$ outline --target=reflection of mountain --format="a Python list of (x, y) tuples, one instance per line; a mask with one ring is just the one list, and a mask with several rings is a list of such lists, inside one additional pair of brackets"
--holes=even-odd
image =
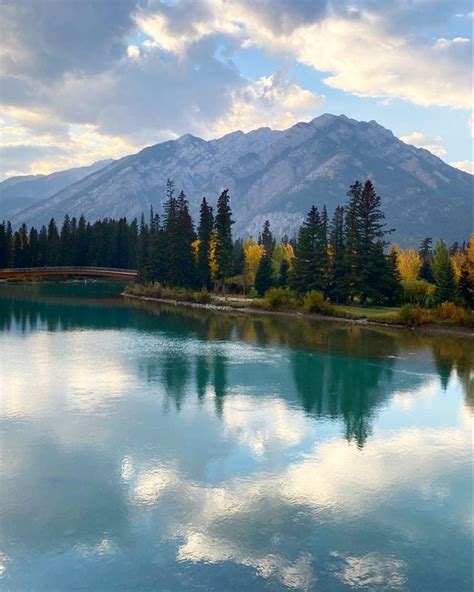
[(386, 399), (391, 392), (387, 387), (391, 377), (392, 360), (371, 361), (353, 357), (336, 355), (312, 355), (306, 352), (296, 352), (291, 355), (292, 366), (295, 382), (302, 405), (306, 412), (319, 417), (342, 418), (345, 424), (346, 438), (357, 442), (358, 446), (362, 447), (371, 431), (370, 423), (375, 411)]
[[(398, 356), (406, 357), (408, 352), (418, 352), (417, 357), (425, 370), (432, 370), (432, 357), (441, 381), (445, 386), (454, 368), (463, 382), (467, 404), (474, 399), (472, 373), (474, 366), (472, 341), (461, 336), (429, 334), (322, 321), (309, 321), (301, 319), (261, 315), (241, 315), (146, 303), (117, 298), (120, 286), (99, 282), (94, 284), (46, 284), (0, 287), (0, 329), (8, 330), (15, 325), (17, 331), (43, 326), (50, 331), (84, 329), (104, 330), (135, 329), (146, 335), (174, 340), (183, 344), (191, 339), (208, 344), (243, 343), (261, 348), (284, 346), (291, 349), (293, 369), (300, 399), (305, 409), (314, 414), (344, 417), (349, 435), (361, 443), (365, 440), (368, 426), (361, 420), (365, 413), (377, 407), (386, 395), (380, 392), (380, 386), (390, 375), (391, 360)], [(216, 403), (221, 413), (226, 380), (225, 366), (233, 365), (233, 353), (228, 354), (228, 360), (217, 358), (213, 350), (210, 357), (200, 352), (196, 388), (201, 398), (211, 375), (216, 396), (221, 399)], [(195, 356), (189, 359), (183, 346), (180, 351), (183, 370), (168, 368), (169, 393), (173, 392), (176, 402), (183, 397), (175, 395), (185, 387), (179, 385), (185, 369), (192, 366)], [(153, 361), (147, 359), (148, 373), (157, 377), (162, 370), (161, 355)], [(261, 364), (252, 376), (253, 384), (271, 384), (275, 376), (263, 379)], [(302, 360), (299, 356), (309, 351), (332, 354), (327, 358)], [(344, 363), (340, 362), (335, 353), (344, 356)], [(245, 383), (247, 368), (240, 377)], [(377, 401), (373, 401), (374, 389), (378, 392)], [(364, 393), (365, 386), (372, 394)]]

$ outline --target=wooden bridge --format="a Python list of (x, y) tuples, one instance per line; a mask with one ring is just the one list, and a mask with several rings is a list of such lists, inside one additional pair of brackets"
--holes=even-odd
[(54, 276), (59, 277), (61, 276), (100, 277), (123, 280), (134, 280), (137, 276), (137, 270), (131, 269), (106, 268), (100, 267), (58, 266), (56, 267), (40, 267), (18, 268), (0, 269), (0, 279), (11, 279), (27, 277), (49, 277)]

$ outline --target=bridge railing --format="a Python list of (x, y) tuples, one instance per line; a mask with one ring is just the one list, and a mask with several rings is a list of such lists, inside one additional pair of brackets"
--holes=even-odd
[(137, 275), (137, 270), (133, 269), (102, 267), (71, 266), (45, 266), (43, 267), (34, 267), (12, 268), (8, 268), (0, 269), (0, 273), (20, 273), (53, 272), (64, 273), (73, 272), (77, 273), (84, 272), (113, 273), (122, 274)]

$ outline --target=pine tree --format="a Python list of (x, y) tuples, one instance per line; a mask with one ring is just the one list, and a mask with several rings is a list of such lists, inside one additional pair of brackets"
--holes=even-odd
[(466, 258), (462, 265), (461, 270), (461, 274), (459, 278), (458, 286), (458, 290), (460, 298), (464, 306), (471, 308), (474, 306), (474, 286), (472, 282), (470, 277), (468, 264)]
[(269, 258), (271, 258), (274, 248), (275, 243), (270, 228), (270, 221), (266, 220), (263, 226), (262, 232), (259, 238), (259, 243), (264, 247), (265, 253)]
[(271, 260), (265, 253), (259, 263), (255, 279), (255, 288), (260, 296), (264, 296), (267, 290), (271, 288), (274, 284), (273, 277), (273, 270)]
[(435, 280), (433, 279), (432, 266), (433, 259), (432, 246), (432, 240), (429, 236), (421, 242), (418, 252), (421, 258), (421, 266), (419, 272), (419, 278), (431, 283)]
[(305, 221), (299, 230), (295, 253), (295, 259), (291, 276), (291, 285), (298, 293), (302, 294), (310, 290), (314, 290), (325, 291), (327, 284), (327, 266), (325, 263), (327, 260), (327, 242), (321, 217), (316, 207), (312, 206)]
[(178, 259), (177, 280), (176, 285), (184, 287), (193, 287), (195, 284), (195, 262), (192, 245), (196, 238), (193, 221), (189, 212), (188, 204), (185, 194), (181, 191), (177, 200), (177, 233), (175, 239)]
[(7, 231), (5, 222), (0, 224), (0, 269), (7, 268), (9, 264), (9, 248), (10, 250), (9, 240), (7, 236)]
[(347, 286), (346, 273), (347, 269), (346, 264), (345, 241), (344, 236), (344, 210), (342, 206), (337, 206), (334, 211), (330, 229), (329, 246), (331, 257), (330, 265), (329, 294), (330, 299), (336, 303), (343, 303), (346, 299), (346, 290)]
[(274, 248), (274, 242), (270, 227), (269, 220), (265, 221), (260, 239), (260, 243), (263, 248), (263, 255), (259, 262), (255, 278), (255, 288), (260, 296), (263, 296), (267, 290), (271, 288), (274, 284), (272, 259), (271, 259)]
[(29, 251), (29, 266), (38, 267), (40, 254), (39, 249), (39, 237), (38, 232), (33, 226), (30, 230), (28, 239)]
[(433, 258), (433, 274), (436, 286), (436, 300), (440, 303), (447, 301), (454, 302), (456, 299), (457, 293), (457, 289), (454, 271), (447, 246), (444, 241), (439, 240), (436, 245)]
[(138, 281), (141, 283), (146, 284), (149, 280), (148, 258), (149, 248), (149, 229), (145, 221), (144, 215), (142, 214), (139, 228), (137, 248), (137, 263)]
[(286, 287), (288, 286), (289, 276), (289, 265), (288, 261), (285, 257), (281, 263), (278, 284), (281, 287)]
[(66, 213), (64, 220), (61, 230), (60, 235), (60, 249), (59, 264), (63, 266), (68, 266), (72, 264), (73, 248), (73, 238), (71, 226), (71, 222), (69, 217)]
[(59, 264), (60, 246), (60, 242), (59, 235), (56, 224), (54, 218), (52, 218), (49, 223), (48, 228), (48, 234), (47, 257), (47, 266), (56, 266)]
[(217, 266), (217, 270), (216, 277), (221, 280), (223, 293), (225, 294), (225, 282), (227, 278), (231, 277), (232, 273), (232, 255), (233, 247), (231, 227), (233, 223), (231, 209), (229, 204), (230, 200), (227, 189), (224, 189), (218, 199), (217, 208), (217, 213), (215, 219), (215, 226), (216, 238), (215, 255)]
[(38, 267), (42, 267), (46, 266), (47, 262), (48, 245), (47, 230), (43, 224), (39, 232), (38, 241), (38, 248), (39, 252), (38, 259)]
[(212, 208), (207, 202), (206, 198), (203, 197), (200, 208), (200, 217), (198, 229), (198, 234), (199, 244), (196, 270), (198, 286), (209, 290), (212, 286), (212, 281), (210, 263), (210, 252), (212, 235), (214, 224), (213, 212)]

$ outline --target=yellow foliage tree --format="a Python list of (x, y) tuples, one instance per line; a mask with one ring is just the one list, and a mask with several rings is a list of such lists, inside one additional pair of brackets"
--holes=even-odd
[(194, 257), (196, 261), (197, 261), (199, 253), (199, 248), (201, 241), (198, 239), (194, 240), (191, 245), (193, 252)]
[(474, 234), (472, 234), (469, 239), (468, 244), (467, 242), (466, 256), (469, 275), (471, 282), (474, 282)]
[(394, 249), (397, 254), (397, 265), (400, 276), (402, 280), (409, 281), (416, 280), (418, 277), (422, 262), (420, 256), (416, 250), (412, 248), (403, 250), (399, 248), (398, 249)]
[(287, 261), (289, 265), (289, 270), (292, 271), (293, 263), (295, 256), (294, 250), (291, 244), (287, 243), (285, 245), (284, 243), (285, 253), (285, 258)]
[(461, 275), (461, 269), (464, 263), (464, 262), (467, 258), (466, 254), (463, 253), (458, 251), (451, 256), (451, 260), (456, 279), (458, 282)]
[(262, 245), (257, 244), (253, 239), (248, 239), (244, 245), (245, 269), (246, 285), (250, 286), (254, 286), (255, 278), (256, 274), (259, 263), (264, 253), (264, 249)]
[(213, 231), (209, 246), (209, 265), (211, 273), (211, 277), (214, 282), (217, 278), (218, 266), (215, 253), (216, 245), (217, 240), (215, 231), (214, 233)]

